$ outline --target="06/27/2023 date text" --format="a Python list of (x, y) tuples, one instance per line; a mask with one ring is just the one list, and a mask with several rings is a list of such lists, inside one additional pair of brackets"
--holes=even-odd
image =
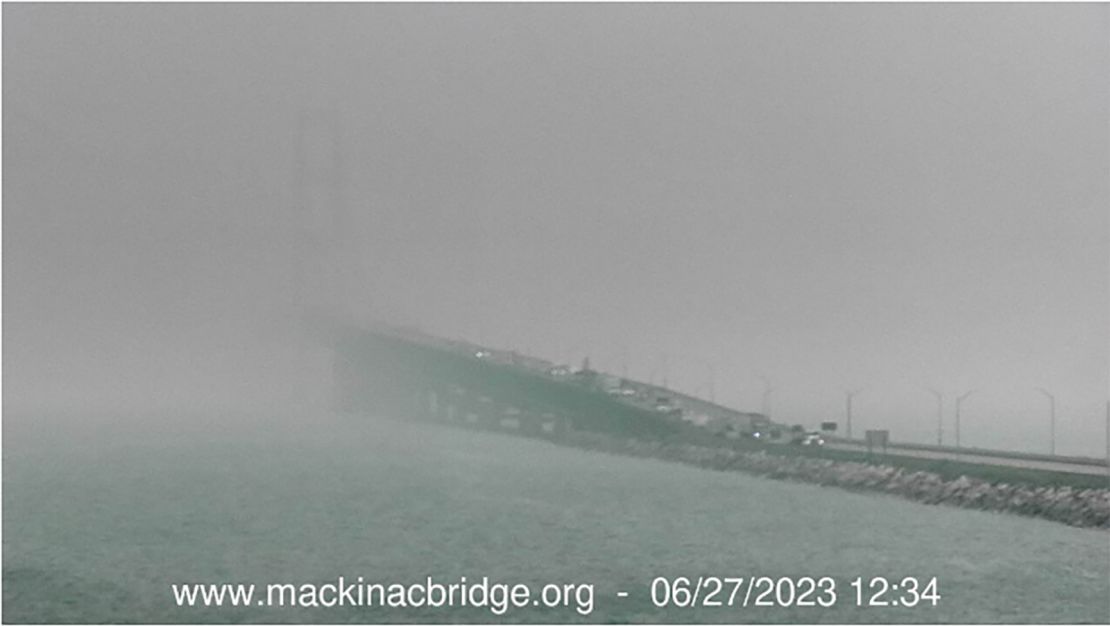
[(941, 598), (936, 577), (857, 577), (846, 580), (838, 580), (831, 577), (708, 576), (688, 577), (681, 576), (676, 578), (656, 577), (651, 584), (650, 593), (653, 604), (658, 607), (831, 607), (843, 603), (849, 603), (861, 607), (896, 607), (937, 606)]

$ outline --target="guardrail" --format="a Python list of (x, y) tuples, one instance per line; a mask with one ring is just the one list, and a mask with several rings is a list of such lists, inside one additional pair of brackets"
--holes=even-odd
[[(1104, 467), (1108, 466), (1108, 460), (1090, 457), (1057, 455), (1011, 451), (973, 447), (966, 447), (940, 446), (933, 444), (921, 444), (905, 442), (891, 442), (887, 444), (887, 449), (898, 449), (928, 451), (950, 454), (969, 455), (1028, 461), (1037, 461), (1089, 466)], [(866, 442), (862, 440), (831, 436), (826, 436), (827, 441), (845, 444), (866, 447)]]

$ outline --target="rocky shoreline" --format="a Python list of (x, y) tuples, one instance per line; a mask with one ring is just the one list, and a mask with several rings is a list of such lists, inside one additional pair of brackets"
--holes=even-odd
[(771, 454), (761, 451), (744, 451), (731, 448), (622, 438), (594, 432), (572, 431), (562, 433), (557, 442), (575, 447), (625, 455), (656, 458), (724, 471), (739, 471), (775, 479), (800, 481), (860, 491), (874, 491), (893, 494), (918, 502), (1011, 513), (1062, 522), (1073, 526), (1110, 529), (1110, 482), (1107, 488), (1076, 489), (1068, 486), (1039, 486), (999, 483), (963, 476), (951, 480), (927, 471), (911, 471), (897, 466), (825, 459), (805, 456)]

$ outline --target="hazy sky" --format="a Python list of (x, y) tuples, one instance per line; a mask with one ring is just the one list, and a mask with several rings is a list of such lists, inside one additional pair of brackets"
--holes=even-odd
[(260, 402), (276, 407), (301, 391), (288, 383), (299, 213), (294, 210), (295, 121), (306, 106), (332, 109), (341, 128), (346, 222), (330, 250), (347, 265), (345, 306), (352, 312), (565, 360), (583, 358), (618, 372), (624, 353), (632, 376), (660, 378), (665, 353), (669, 382), (705, 393), (709, 362), (715, 363), (717, 397), (741, 408), (760, 408), (763, 374), (773, 383), (772, 410), (785, 421), (810, 423), (842, 416), (844, 388), (866, 387), (856, 401), (856, 429), (889, 426), (895, 438), (927, 441), (934, 436), (935, 400), (923, 387), (942, 387), (949, 435), (954, 392), (980, 388), (964, 407), (964, 443), (1047, 449), (1047, 401), (1033, 387), (1049, 387), (1058, 397), (1061, 452), (1104, 453), (1110, 338), (1110, 8), (1106, 4), (814, 5), (172, 5), (3, 5), (4, 394), (9, 407), (214, 406)]

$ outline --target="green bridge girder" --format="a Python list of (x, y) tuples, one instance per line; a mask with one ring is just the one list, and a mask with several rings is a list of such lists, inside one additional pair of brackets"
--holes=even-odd
[(471, 351), (422, 342), (376, 330), (346, 329), (335, 338), (337, 401), (342, 410), (397, 413), (397, 417), (443, 417), (445, 413), (470, 414), (482, 420), (495, 420), (511, 414), (525, 430), (538, 428), (543, 422), (556, 418), (561, 427), (642, 437), (663, 438), (683, 430), (681, 423), (652, 411), (623, 402), (598, 389), (584, 385), (555, 379), (544, 373), (478, 358)]

